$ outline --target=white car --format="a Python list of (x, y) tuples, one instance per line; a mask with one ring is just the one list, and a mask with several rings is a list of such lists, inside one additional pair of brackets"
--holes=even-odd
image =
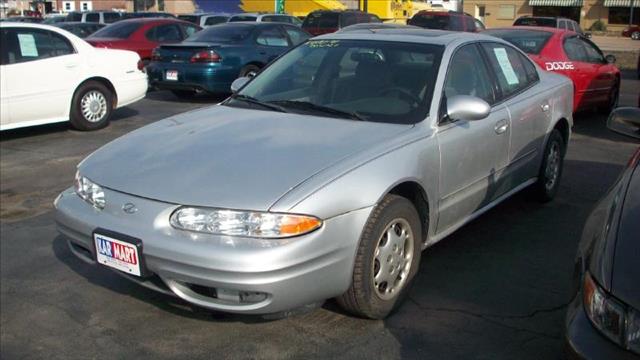
[(65, 121), (69, 120), (74, 128), (81, 130), (94, 130), (106, 126), (113, 110), (143, 99), (147, 90), (147, 76), (137, 53), (129, 51), (94, 48), (79, 37), (59, 28), (46, 25), (17, 23), (0, 23), (0, 131), (22, 127)]

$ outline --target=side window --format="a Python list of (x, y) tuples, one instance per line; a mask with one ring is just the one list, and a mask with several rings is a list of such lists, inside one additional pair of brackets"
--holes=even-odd
[(475, 32), (476, 30), (475, 23), (473, 18), (469, 16), (465, 16), (464, 18), (465, 26), (465, 31), (470, 32)]
[(484, 62), (480, 60), (481, 56), (477, 47), (475, 44), (463, 46), (454, 54), (450, 63), (444, 87), (444, 96), (448, 98), (458, 95), (468, 95), (478, 97), (486, 101), (491, 104), (495, 102), (492, 81)]
[(530, 84), (535, 83), (539, 81), (539, 76), (536, 69), (535, 65), (529, 60), (527, 56), (518, 53), (519, 58), (522, 63), (527, 76), (527, 79)]
[(450, 28), (447, 30), (456, 31), (464, 31), (463, 27), (462, 18), (461, 16), (457, 16), (454, 15), (450, 16)]
[(146, 32), (146, 36), (149, 40), (157, 42), (177, 42), (182, 40), (182, 35), (177, 25), (172, 24), (168, 25), (160, 25)]
[(568, 58), (573, 61), (588, 62), (588, 58), (586, 52), (586, 50), (581, 41), (577, 36), (572, 36), (565, 39), (563, 45), (564, 50)]
[(108, 24), (111, 23), (113, 23), (121, 19), (121, 17), (119, 13), (111, 12), (107, 13), (105, 13), (103, 14), (104, 18), (104, 22)]
[(355, 24), (357, 23), (357, 19), (355, 14), (353, 13), (343, 13), (341, 16), (341, 26), (344, 27)]
[(263, 16), (262, 18), (262, 22), (274, 22), (278, 21), (275, 16)]
[(600, 51), (597, 47), (587, 40), (579, 38), (585, 50), (587, 62), (597, 64), (603, 64), (607, 62), (604, 57)]
[[(182, 24), (183, 29), (185, 33), (185, 36), (188, 37), (192, 35), (200, 30), (198, 27), (191, 25), (186, 24)], [(209, 20), (208, 18), (207, 21)]]
[(256, 40), (257, 44), (268, 46), (286, 47), (289, 45), (287, 40), (283, 33), (276, 27), (272, 28), (262, 29)]
[[(511, 47), (503, 44), (493, 43), (486, 43), (482, 45), (486, 53), (493, 70), (496, 75), (498, 84), (501, 90), (503, 98), (509, 97), (532, 84), (532, 82), (525, 66), (530, 64), (520, 53)], [(527, 61), (526, 64), (523, 60)]]
[(5, 29), (0, 29), (0, 65), (4, 65), (11, 64), (15, 62), (16, 55), (19, 50), (18, 45), (16, 39), (16, 35), (13, 30)]
[(6, 45), (8, 48), (7, 58), (8, 64), (12, 64), (37, 60), (66, 55), (74, 53), (74, 49), (68, 40), (60, 35), (46, 30), (23, 28), (25, 29), (10, 29), (7, 38), (8, 42)]
[(310, 36), (306, 33), (297, 29), (287, 26), (285, 29), (294, 47), (306, 41), (309, 37)]
[(382, 22), (378, 16), (374, 14), (367, 14), (369, 18), (369, 22), (372, 23), (382, 23)]
[(100, 22), (100, 14), (98, 13), (88, 13), (86, 16), (86, 22)]
[(229, 19), (223, 16), (209, 16), (205, 21), (205, 25), (208, 26), (224, 23)]

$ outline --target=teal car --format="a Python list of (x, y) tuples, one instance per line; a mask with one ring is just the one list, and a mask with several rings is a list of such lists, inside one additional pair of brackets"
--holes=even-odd
[(254, 75), (270, 62), (288, 50), (306, 41), (310, 35), (294, 25), (275, 23), (249, 23), (237, 22), (213, 26), (194, 34), (179, 44), (166, 44), (155, 49), (151, 61), (147, 67), (147, 71), (151, 87), (170, 90), (178, 97), (189, 97), (201, 92), (221, 94), (230, 93), (230, 85), (238, 77)]

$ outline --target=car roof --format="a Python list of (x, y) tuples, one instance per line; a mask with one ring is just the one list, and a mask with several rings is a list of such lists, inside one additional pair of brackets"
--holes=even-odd
[(344, 32), (338, 32), (319, 36), (313, 39), (320, 40), (363, 40), (407, 42), (440, 45), (447, 45), (455, 41), (487, 40), (505, 42), (502, 40), (488, 35), (484, 35), (480, 33), (472, 33), (451, 31), (408, 28), (384, 28), (382, 29), (366, 29)]
[(540, 31), (547, 32), (556, 34), (569, 33), (576, 33), (570, 30), (552, 27), (534, 26), (510, 26), (512, 27), (507, 27), (491, 28), (484, 31), (499, 30), (519, 30)]
[(72, 22), (67, 21), (66, 22), (62, 22), (56, 23), (55, 27), (56, 26), (60, 26), (75, 25), (82, 25), (80, 26), (87, 25), (85, 26), (94, 25), (105, 25), (107, 24), (102, 24), (95, 22), (89, 22), (71, 21)]
[(182, 23), (186, 23), (193, 24), (177, 18), (159, 17), (142, 17), (140, 18), (134, 18), (124, 19), (116, 22), (119, 23), (127, 22), (144, 23), (144, 24), (157, 22), (160, 23), (176, 23), (174, 22)]
[(60, 31), (60, 28), (55, 26), (51, 25), (36, 23), (17, 22), (3, 21), (4, 22), (0, 22), (0, 27), (12, 27), (33, 28), (51, 30), (58, 32)]

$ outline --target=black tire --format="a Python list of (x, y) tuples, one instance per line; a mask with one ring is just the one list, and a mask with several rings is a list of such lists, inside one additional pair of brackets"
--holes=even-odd
[[(85, 131), (96, 130), (107, 126), (114, 106), (114, 94), (106, 86), (99, 82), (95, 81), (89, 81), (82, 84), (76, 91), (72, 100), (70, 112), (70, 122), (73, 127), (78, 130)], [(86, 101), (90, 111), (96, 109), (96, 112), (87, 113), (83, 112), (83, 99)]]
[(603, 106), (597, 109), (602, 114), (608, 115), (608, 114), (618, 106), (619, 98), (619, 84), (617, 81), (612, 88), (610, 90), (608, 98), (608, 102)]
[(251, 64), (245, 66), (240, 70), (239, 77), (247, 77), (245, 76), (251, 77), (255, 76), (261, 69), (259, 66)]
[(180, 99), (193, 99), (196, 94), (196, 92), (191, 90), (171, 90), (171, 91), (174, 95)]
[(634, 32), (630, 35), (630, 38), (633, 40), (640, 40), (640, 32), (636, 31)]
[[(546, 143), (541, 166), (539, 172), (537, 182), (532, 186), (533, 194), (538, 201), (545, 203), (553, 200), (558, 190), (563, 168), (563, 162), (566, 148), (561, 133), (555, 128), (551, 133)], [(557, 160), (557, 168), (550, 162)], [(558, 158), (554, 160), (555, 155), (556, 150)], [(557, 170), (552, 170), (553, 167)]]
[[(352, 277), (352, 282), (349, 288), (344, 294), (337, 298), (339, 305), (348, 312), (361, 317), (375, 319), (383, 319), (398, 307), (410, 289), (413, 279), (418, 270), (421, 256), (422, 234), (420, 219), (414, 206), (408, 199), (395, 195), (387, 195), (374, 209), (363, 230), (357, 250)], [(390, 258), (395, 256), (392, 261), (382, 265), (376, 258), (376, 250), (379, 244), (391, 245), (390, 240), (385, 234), (387, 230), (396, 231), (395, 227), (391, 230), (394, 223), (411, 229), (411, 239), (404, 239), (404, 250), (397, 250), (396, 247), (388, 248), (379, 256)], [(394, 281), (403, 281), (393, 293), (385, 295), (380, 295), (380, 289), (384, 291), (389, 288), (381, 282), (377, 288), (374, 282), (374, 274), (387, 273), (387, 267), (397, 265), (396, 269), (389, 269), (388, 276), (393, 277), (393, 272), (397, 273)], [(405, 246), (412, 244), (412, 256), (409, 262), (409, 268), (405, 268), (405, 276), (398, 276), (404, 271), (398, 271), (401, 267), (400, 261), (403, 257), (401, 251), (407, 256), (409, 251)], [(381, 296), (391, 296), (386, 299)], [(401, 219), (402, 223), (396, 223)], [(386, 252), (392, 252), (388, 256)]]

